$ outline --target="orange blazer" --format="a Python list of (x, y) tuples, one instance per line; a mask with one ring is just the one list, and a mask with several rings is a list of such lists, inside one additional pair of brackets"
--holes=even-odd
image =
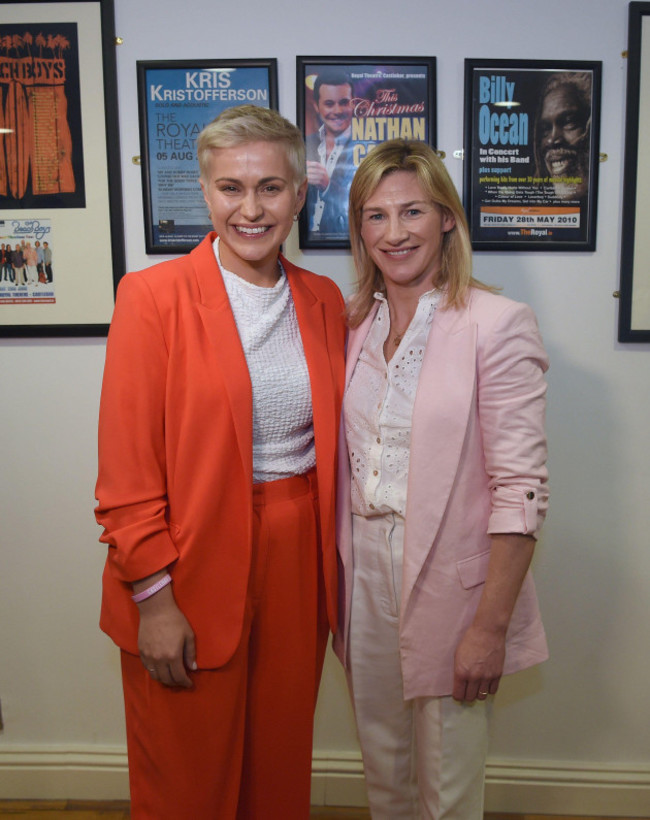
[[(223, 281), (212, 249), (215, 233), (210, 234), (188, 256), (125, 275), (120, 284), (108, 339), (99, 420), (99, 464), (96, 517), (105, 530), (100, 539), (109, 546), (104, 575), (100, 626), (122, 648), (137, 655), (138, 610), (131, 600), (131, 583), (170, 565), (176, 600), (196, 633), (198, 666), (215, 668), (229, 661), (240, 639), (252, 543), (252, 391), (247, 365)], [(337, 437), (344, 378), (344, 303), (333, 281), (296, 267), (282, 258), (292, 294), (310, 376), (321, 521), (322, 559), (329, 624), (336, 630), (337, 570), (334, 511)]]

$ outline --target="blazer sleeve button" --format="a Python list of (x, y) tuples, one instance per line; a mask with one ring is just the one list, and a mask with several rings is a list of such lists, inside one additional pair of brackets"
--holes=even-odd
[(530, 491), (526, 493), (526, 498), (529, 500), (533, 500), (535, 497), (535, 493), (532, 491)]

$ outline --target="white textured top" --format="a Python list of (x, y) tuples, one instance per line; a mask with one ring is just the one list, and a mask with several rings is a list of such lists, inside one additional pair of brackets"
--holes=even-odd
[(275, 286), (271, 288), (257, 286), (226, 270), (221, 263), (217, 238), (213, 245), (216, 258), (220, 268), (248, 366), (252, 387), (253, 419), (253, 483), (272, 481), (305, 473), (315, 466), (315, 455), (311, 390), (308, 370), (291, 292), (284, 270)]
[(390, 329), (390, 315), (385, 297), (379, 293), (374, 294), (380, 304), (363, 346), (344, 398), (344, 421), (351, 466), (352, 485), (351, 489), (352, 513), (368, 517), (394, 512), (404, 517), (406, 506), (412, 415), (421, 366), (434, 312), (440, 300), (440, 291), (433, 290), (421, 295), (414, 316), (390, 362), (386, 362), (382, 349)]

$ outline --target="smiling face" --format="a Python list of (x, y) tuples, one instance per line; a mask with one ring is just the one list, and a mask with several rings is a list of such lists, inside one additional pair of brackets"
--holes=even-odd
[(384, 177), (363, 206), (361, 218), (361, 237), (368, 253), (381, 272), (384, 280), (389, 298), (404, 293), (417, 297), (433, 288), (441, 268), (443, 238), (445, 233), (453, 229), (455, 222), (454, 217), (429, 199), (419, 182), (415, 172), (397, 171)]
[(540, 152), (550, 177), (581, 177), (582, 181), (578, 185), (574, 195), (579, 196), (586, 190), (588, 169), (589, 129), (588, 124), (589, 114), (580, 103), (575, 93), (567, 86), (561, 86), (548, 93), (544, 100), (538, 127)]
[(340, 135), (350, 126), (352, 115), (352, 88), (348, 83), (339, 85), (330, 85), (324, 84), (320, 86), (318, 99), (314, 103), (318, 115), (323, 123), (325, 130), (335, 137)]
[(213, 226), (220, 238), (220, 254), (223, 265), (229, 270), (254, 283), (272, 285), (277, 279), (277, 260), (280, 246), (289, 234), (295, 216), (305, 202), (306, 180), (298, 187), (284, 146), (278, 142), (259, 141), (242, 144), (227, 148), (211, 149), (207, 175), (200, 182)]

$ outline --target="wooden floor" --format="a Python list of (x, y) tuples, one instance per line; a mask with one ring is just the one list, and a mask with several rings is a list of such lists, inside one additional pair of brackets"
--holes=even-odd
[[(0, 800), (0, 816), (21, 818), (19, 820), (53, 820), (57, 818), (69, 818), (69, 820), (129, 820), (129, 807), (127, 801), (105, 801), (101, 802), (89, 801), (4, 801)], [(311, 817), (326, 820), (369, 820), (370, 816), (368, 811), (363, 809), (332, 808), (314, 807), (311, 812)], [(485, 820), (552, 820), (623, 820), (623, 818), (573, 816), (487, 813)], [(648, 818), (625, 818), (625, 820), (648, 820)]]

